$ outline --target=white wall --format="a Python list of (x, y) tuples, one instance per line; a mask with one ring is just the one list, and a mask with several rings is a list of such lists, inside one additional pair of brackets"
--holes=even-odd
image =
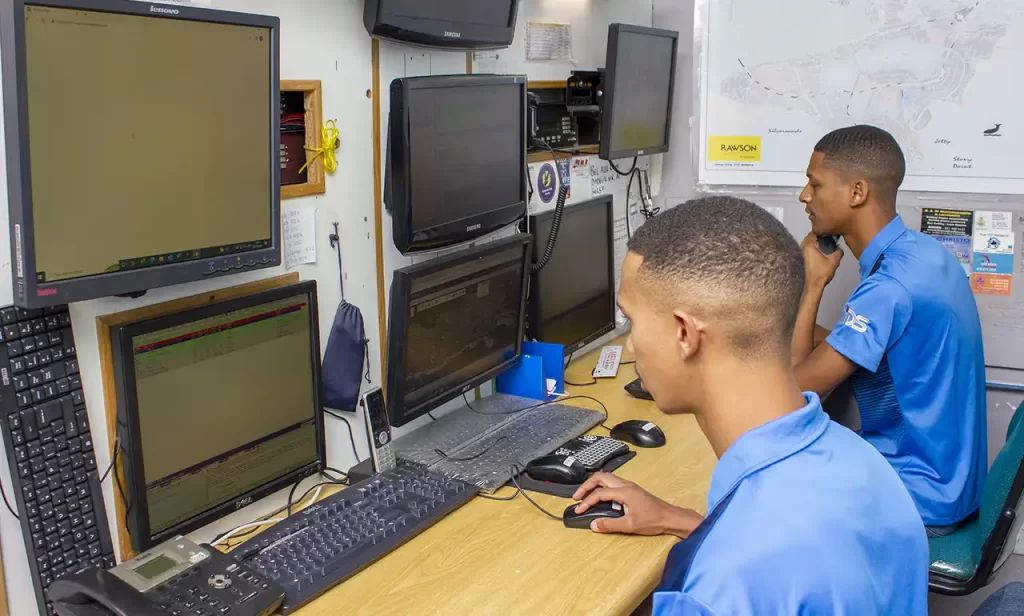
[[(327, 177), (326, 195), (283, 201), (282, 207), (296, 206), (317, 208), (317, 263), (297, 268), (303, 280), (317, 279), (320, 306), (321, 350), (326, 346), (327, 335), (339, 297), (337, 261), (327, 239), (334, 221), (341, 223), (342, 255), (346, 270), (345, 297), (362, 309), (370, 342), (370, 372), (373, 383), (379, 386), (380, 370), (373, 229), (372, 108), (366, 93), (371, 86), (371, 42), (362, 24), (363, 0), (213, 0), (212, 8), (278, 15), (281, 19), (281, 79), (318, 79), (322, 81), (324, 119), (336, 119), (341, 136), (337, 173)], [(99, 469), (105, 469), (109, 462), (104, 397), (100, 375), (95, 316), (101, 315), (284, 273), (284, 267), (156, 290), (137, 300), (110, 298), (72, 304), (71, 311)], [(18, 616), (35, 614), (34, 596), (29, 585), (26, 558), (19, 525), (5, 509), (0, 509), (0, 528), (7, 593), (11, 613)], [(218, 533), (283, 506), (286, 494), (280, 492), (191, 535), (198, 540), (208, 540)], [(356, 462), (344, 425), (326, 417), (328, 463), (344, 470)], [(0, 279), (0, 288), (10, 294), (9, 269), (2, 266), (9, 258), (7, 231), (0, 233), (0, 269), (8, 277)], [(363, 458), (368, 454), (361, 420), (353, 416), (356, 440)], [(109, 520), (113, 520), (113, 485), (109, 477), (103, 487)], [(1, 472), (9, 499), (12, 495), (8, 474)], [(6, 191), (4, 191), (2, 217), (6, 217)]]

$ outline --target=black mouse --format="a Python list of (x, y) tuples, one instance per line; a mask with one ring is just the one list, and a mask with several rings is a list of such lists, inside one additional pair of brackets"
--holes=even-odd
[(625, 513), (621, 504), (613, 501), (603, 501), (596, 504), (585, 512), (581, 514), (577, 513), (575, 509), (579, 503), (572, 504), (563, 512), (563, 523), (567, 528), (584, 529), (590, 529), (592, 521), (601, 518), (617, 518), (622, 517)]
[(586, 477), (586, 467), (573, 456), (555, 455), (548, 455), (530, 461), (526, 467), (526, 472), (533, 480), (573, 485), (582, 483)]
[(628, 420), (614, 426), (611, 430), (611, 437), (644, 448), (652, 448), (661, 447), (666, 444), (666, 438), (664, 432), (654, 423), (641, 420)]
[(635, 398), (653, 401), (653, 396), (647, 391), (643, 387), (641, 379), (638, 378), (624, 386), (625, 391)]

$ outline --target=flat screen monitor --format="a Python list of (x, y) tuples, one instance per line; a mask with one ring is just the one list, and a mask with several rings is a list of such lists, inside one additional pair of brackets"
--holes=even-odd
[(129, 323), (112, 329), (118, 409), (118, 436), (123, 452), (127, 500), (131, 505), (128, 522), (133, 548), (139, 552), (179, 534), (184, 534), (320, 470), (325, 463), (316, 282), (310, 281), (219, 302), (143, 321)]
[(499, 374), (519, 360), (523, 343), (526, 292), (532, 241), (528, 233), (518, 235), (395, 271), (391, 289), (388, 328), (387, 379), (387, 410), (392, 426), (401, 426)]
[(512, 42), (515, 29), (518, 0), (364, 0), (364, 24), (368, 32), (373, 36), (409, 44), (443, 48), (450, 50), (495, 49), (508, 47)]
[(621, 24), (611, 24), (609, 28), (604, 86), (601, 137), (599, 157), (608, 160), (667, 152), (669, 148), (674, 82), (679, 32)]
[[(563, 345), (568, 356), (613, 330), (615, 326), (615, 289), (612, 210), (612, 196), (605, 196), (566, 207), (552, 255), (546, 265), (531, 276), (527, 335), (534, 340)], [(551, 211), (530, 217), (529, 227), (534, 237), (534, 262), (539, 261), (550, 235), (555, 212)]]
[(279, 209), (279, 19), (272, 17), (124, 0), (8, 0), (0, 10), (0, 44), (15, 303), (32, 308), (121, 294), (135, 294), (148, 289), (280, 264)]
[(395, 79), (391, 85), (389, 133), (386, 170), (385, 203), (391, 213), (394, 244), (404, 254), (441, 248), (476, 238), (516, 221), (525, 216), (527, 199), (526, 168), (526, 76), (463, 75)]

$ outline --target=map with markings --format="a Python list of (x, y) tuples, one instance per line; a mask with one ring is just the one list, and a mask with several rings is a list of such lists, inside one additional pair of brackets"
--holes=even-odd
[(806, 166), (815, 142), (831, 129), (858, 123), (874, 124), (891, 132), (903, 147), (908, 163), (907, 190), (952, 192), (1024, 194), (1024, 50), (1024, 0), (710, 0), (697, 19), (701, 43), (700, 182), (707, 185), (803, 186)]

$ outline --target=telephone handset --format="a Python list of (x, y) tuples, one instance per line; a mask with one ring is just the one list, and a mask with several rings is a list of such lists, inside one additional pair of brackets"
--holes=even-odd
[(260, 578), (226, 555), (209, 546), (199, 545), (179, 536), (142, 553), (134, 558), (108, 570), (89, 568), (56, 580), (46, 590), (57, 616), (171, 616), (177, 614), (218, 614), (230, 612), (231, 616), (269, 616), (280, 606), (284, 598), (284, 591), (277, 584)]
[(818, 246), (823, 255), (830, 255), (838, 250), (838, 240), (837, 236), (823, 235), (818, 237)]

